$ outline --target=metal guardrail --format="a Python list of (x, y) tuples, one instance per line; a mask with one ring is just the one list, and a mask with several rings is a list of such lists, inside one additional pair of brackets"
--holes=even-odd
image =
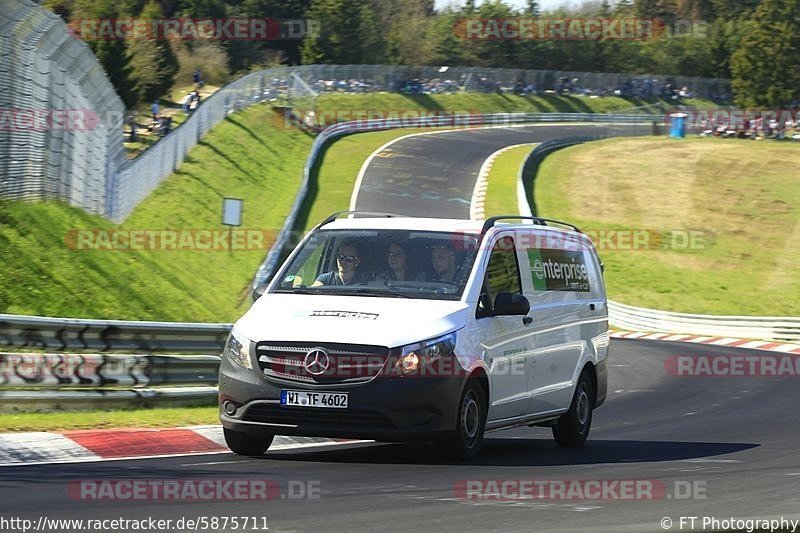
[(135, 405), (171, 400), (181, 403), (211, 403), (216, 396), (220, 360), (220, 356), (202, 355), (175, 356), (171, 355), (65, 354), (12, 353), (0, 352), (0, 411), (30, 410), (34, 408), (73, 407), (86, 404), (95, 408), (97, 401), (115, 405)]
[(0, 388), (39, 389), (83, 389), (92, 388), (108, 390), (160, 386), (205, 385), (215, 385), (218, 380), (219, 356), (203, 355), (190, 355), (184, 356), (160, 355), (17, 353), (0, 352)]
[[(166, 404), (173, 406), (182, 405), (213, 404), (216, 399), (219, 363), (219, 356), (201, 355), (177, 356), (171, 355), (59, 354), (0, 353), (0, 412), (10, 412), (60, 408), (101, 408), (143, 406)], [(713, 316), (652, 310), (609, 301), (609, 324), (625, 330), (762, 339), (792, 342), (800, 341), (800, 318), (783, 317)], [(200, 337), (212, 330), (231, 328), (229, 324), (175, 324), (179, 331)], [(55, 325), (64, 320), (51, 318), (36, 321)], [(110, 322), (82, 320), (84, 324), (93, 323), (97, 326)]]
[[(520, 214), (527, 216), (534, 216), (537, 212), (535, 200), (532, 192), (534, 188), (534, 182), (539, 166), (546, 156), (562, 148), (599, 139), (599, 136), (573, 136), (548, 140), (540, 144), (530, 152), (520, 168), (518, 176), (518, 185), (517, 189), (519, 200)], [(527, 201), (522, 201), (523, 196)]]
[(57, 318), (20, 315), (0, 314), (0, 347), (58, 351), (75, 350), (170, 352), (182, 352), (212, 354), (219, 354), (224, 347), (224, 343), (232, 325), (219, 323), (187, 323)]
[(800, 341), (800, 318), (788, 317), (719, 316), (679, 313), (642, 308), (609, 301), (609, 321), (612, 326), (627, 330), (653, 332), (733, 337), (783, 341)]
[(27, 412), (65, 410), (128, 408), (163, 406), (174, 407), (183, 406), (214, 405), (218, 393), (216, 387), (206, 386), (204, 387), (175, 387), (147, 388), (124, 390), (0, 390), (0, 412)]

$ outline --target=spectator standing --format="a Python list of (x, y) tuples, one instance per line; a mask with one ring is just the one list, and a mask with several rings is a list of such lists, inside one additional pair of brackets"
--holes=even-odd
[(195, 90), (190, 93), (190, 95), (189, 110), (193, 112), (197, 107), (199, 105), (200, 99), (198, 91)]
[(129, 141), (134, 143), (136, 140), (136, 121), (135, 114), (132, 112), (128, 114), (128, 124), (130, 128), (130, 132)]
[(154, 100), (151, 106), (151, 113), (153, 121), (158, 119), (159, 109), (159, 105), (158, 100)]
[(158, 134), (163, 137), (169, 133), (171, 128), (171, 120), (172, 120), (170, 116), (165, 116), (161, 118), (161, 122)]

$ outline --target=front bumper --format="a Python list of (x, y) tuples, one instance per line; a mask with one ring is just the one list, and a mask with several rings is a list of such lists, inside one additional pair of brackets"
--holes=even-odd
[[(433, 438), (454, 430), (460, 396), (466, 381), (466, 375), (397, 377), (381, 375), (366, 383), (344, 386), (339, 385), (327, 388), (310, 387), (300, 383), (278, 383), (267, 379), (258, 369), (246, 370), (232, 363), (224, 356), (220, 369), (219, 395), (220, 417), (223, 427), (255, 436), (278, 435), (371, 439), (390, 442)], [(348, 409), (330, 409), (280, 406), (281, 389), (348, 392)], [(234, 402), (238, 407), (233, 415), (226, 414), (222, 408), (226, 402)]]

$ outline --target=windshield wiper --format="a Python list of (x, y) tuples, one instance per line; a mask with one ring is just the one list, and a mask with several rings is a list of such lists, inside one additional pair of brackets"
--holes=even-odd
[(308, 294), (316, 294), (320, 292), (316, 288), (298, 287), (289, 288), (277, 289), (273, 292), (280, 293), (287, 293)]
[(337, 286), (336, 294), (345, 295), (352, 295), (359, 296), (363, 295), (380, 297), (399, 298), (410, 298), (412, 297), (402, 291), (389, 289), (379, 289), (367, 287), (363, 288), (347, 287)]

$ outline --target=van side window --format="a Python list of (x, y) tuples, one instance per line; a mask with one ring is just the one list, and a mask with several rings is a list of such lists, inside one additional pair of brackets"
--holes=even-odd
[(522, 288), (518, 262), (513, 237), (507, 236), (499, 239), (493, 247), (488, 264), (485, 279), (480, 298), (476, 315), (476, 317), (489, 316), (496, 295), (501, 292), (522, 293)]

